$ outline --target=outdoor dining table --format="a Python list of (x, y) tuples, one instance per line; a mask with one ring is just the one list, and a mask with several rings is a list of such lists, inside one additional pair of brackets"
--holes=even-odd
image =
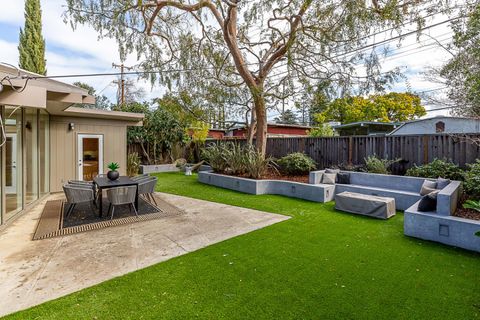
[(103, 211), (103, 204), (102, 200), (103, 194), (103, 189), (106, 189), (118, 187), (133, 186), (137, 186), (136, 194), (135, 199), (135, 208), (138, 210), (138, 182), (133, 180), (127, 176), (121, 176), (115, 180), (111, 180), (106, 177), (95, 177), (93, 180), (97, 187), (99, 191), (99, 216), (102, 217)]

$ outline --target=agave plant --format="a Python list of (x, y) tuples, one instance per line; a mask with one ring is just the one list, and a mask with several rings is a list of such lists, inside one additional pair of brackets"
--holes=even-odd
[(264, 157), (255, 147), (251, 146), (247, 146), (245, 149), (245, 166), (246, 174), (251, 178), (256, 179), (260, 179), (270, 169), (274, 169), (272, 170), (278, 171), (277, 165), (272, 157)]
[(224, 144), (211, 144), (204, 149), (203, 148), (202, 155), (203, 159), (210, 165), (215, 172), (221, 173), (225, 172), (228, 166), (225, 158), (223, 154), (224, 150)]
[(468, 209), (472, 209), (478, 212), (480, 212), (480, 200), (475, 201), (473, 200), (467, 200), (463, 205), (464, 208)]
[(119, 164), (115, 162), (111, 162), (113, 163), (108, 164), (108, 166), (107, 166), (111, 171), (115, 171), (120, 168)]
[(245, 147), (243, 147), (238, 143), (228, 142), (224, 145), (223, 152), (223, 156), (226, 162), (227, 166), (227, 170), (232, 174), (244, 174), (246, 170), (245, 165), (246, 152)]

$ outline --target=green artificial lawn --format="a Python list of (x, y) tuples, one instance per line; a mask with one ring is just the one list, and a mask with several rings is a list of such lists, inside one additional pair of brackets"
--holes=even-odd
[(442, 245), (403, 236), (403, 215), (399, 214), (387, 221), (336, 212), (332, 203), (321, 204), (277, 196), (253, 196), (200, 184), (194, 176), (188, 177), (177, 173), (159, 174), (158, 191), (171, 193), (292, 216), (290, 220), (216, 244), (206, 248), (100, 284), (8, 317), (12, 319), (160, 319), (190, 319), (194, 318), (213, 319), (470, 319), (480, 318), (480, 255)]

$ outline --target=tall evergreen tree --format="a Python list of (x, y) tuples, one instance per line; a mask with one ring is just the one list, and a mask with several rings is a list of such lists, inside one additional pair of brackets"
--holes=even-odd
[(21, 68), (29, 71), (44, 75), (46, 74), (45, 45), (45, 41), (42, 35), (42, 22), (41, 15), (40, 0), (25, 0), (25, 24), (24, 29), (20, 29), (20, 35), (18, 48), (20, 57), (19, 62)]

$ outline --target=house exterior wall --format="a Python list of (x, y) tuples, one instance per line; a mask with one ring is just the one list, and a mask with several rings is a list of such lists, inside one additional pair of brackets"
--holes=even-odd
[[(460, 118), (438, 117), (439, 118), (434, 118), (417, 121), (406, 123), (391, 134), (392, 135), (419, 135), (424, 134), (447, 133), (480, 133), (480, 120), (474, 119)], [(437, 123), (441, 123), (439, 122), (443, 122), (444, 126), (444, 132), (437, 132)]]
[[(308, 130), (310, 129), (298, 127), (290, 127), (280, 126), (268, 125), (267, 130), (267, 135), (281, 135), (304, 136), (308, 135)], [(235, 137), (246, 137), (247, 133), (246, 129), (244, 128), (240, 128), (238, 129), (234, 129), (232, 135)]]
[[(112, 162), (117, 162), (120, 166), (119, 172), (122, 176), (126, 174), (127, 145), (126, 134), (128, 122), (124, 121), (86, 118), (67, 117), (58, 116), (51, 116), (50, 121), (50, 155), (51, 167), (50, 192), (58, 192), (62, 190), (62, 185), (69, 180), (74, 179), (79, 179), (78, 174), (78, 153), (77, 138), (78, 134), (99, 134), (103, 135), (103, 163), (104, 171), (107, 171), (107, 165)], [(74, 123), (74, 130), (69, 130), (69, 123)]]
[(290, 127), (283, 127), (269, 126), (267, 130), (268, 135), (269, 134), (278, 135), (308, 135), (308, 129), (304, 128)]
[(209, 130), (208, 134), (208, 138), (215, 139), (223, 139), (225, 137), (225, 133), (224, 131), (214, 130)]

